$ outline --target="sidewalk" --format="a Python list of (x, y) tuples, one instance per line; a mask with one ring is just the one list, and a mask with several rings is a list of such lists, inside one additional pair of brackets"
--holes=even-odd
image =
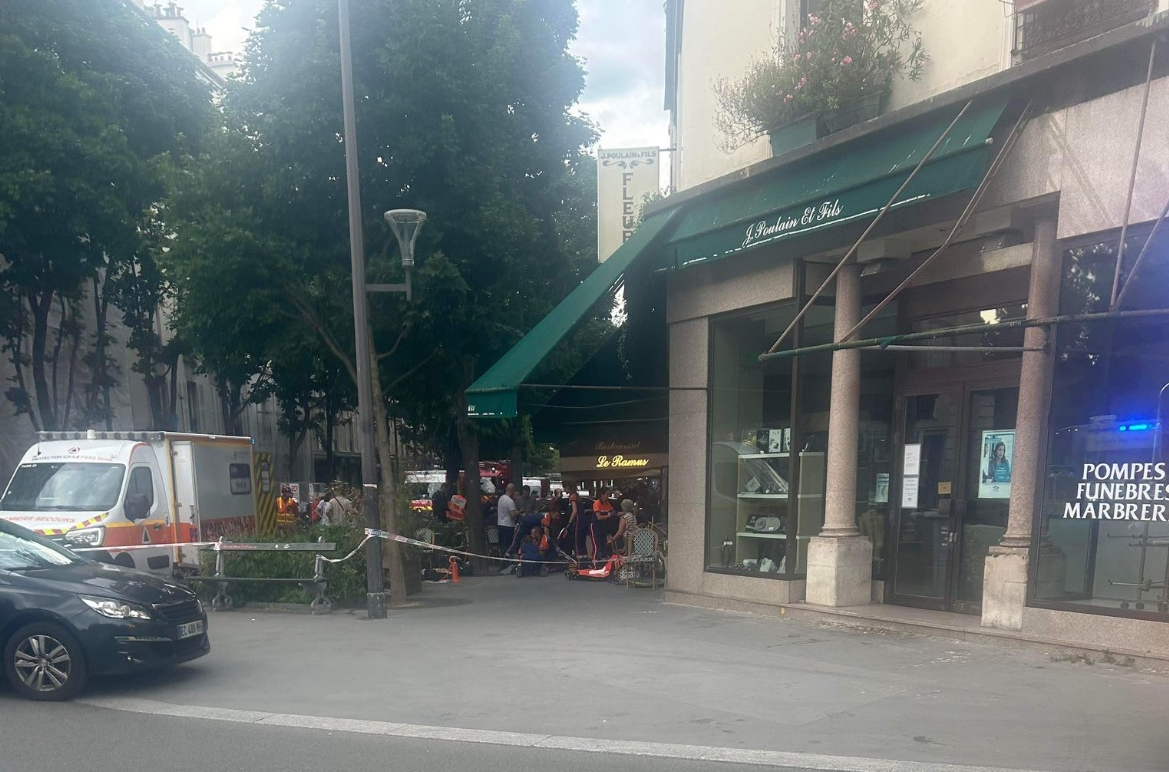
[(239, 611), (211, 615), (212, 655), (170, 674), (140, 681), (98, 684), (93, 696), (131, 696), (179, 704), (476, 729), (810, 753), (1065, 772), (1149, 772), (1166, 768), (1169, 751), (1164, 715), (1169, 678), (1114, 666), (1055, 661), (1036, 653), (873, 630), (859, 632), (797, 621), (663, 604), (659, 592), (549, 578), (493, 577), (468, 578), (458, 585), (427, 585), (416, 608), (393, 610), (388, 621), (366, 621), (358, 614), (335, 614), (330, 617)]
[(1169, 640), (1159, 641), (1156, 649), (1139, 649), (1118, 630), (1111, 639), (1114, 644), (1093, 646), (1082, 641), (983, 627), (979, 616), (903, 606), (874, 603), (860, 606), (838, 607), (820, 606), (804, 602), (774, 605), (673, 592), (666, 592), (666, 602), (707, 608), (789, 618), (815, 624), (825, 624), (860, 630), (876, 629), (888, 632), (932, 636), (944, 639), (1029, 650), (1062, 658), (1111, 664), (1121, 663), (1142, 669), (1169, 672)]

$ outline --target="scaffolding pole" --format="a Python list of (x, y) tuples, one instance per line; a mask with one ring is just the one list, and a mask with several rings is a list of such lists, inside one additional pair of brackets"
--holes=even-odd
[(766, 353), (759, 356), (758, 361), (767, 361), (794, 357), (809, 354), (858, 349), (876, 349), (885, 350), (894, 345), (916, 340), (928, 340), (942, 337), (961, 336), (1020, 328), (1040, 327), (1047, 328), (1061, 324), (1080, 323), (1152, 317), (1169, 317), (1169, 308), (1122, 311), (1114, 311), (1064, 315), (1037, 319), (1022, 319), (990, 324), (973, 324), (938, 330), (899, 334), (874, 338), (821, 344), (784, 351)]

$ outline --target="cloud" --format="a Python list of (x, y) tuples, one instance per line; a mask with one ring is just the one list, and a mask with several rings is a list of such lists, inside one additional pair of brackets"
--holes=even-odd
[[(587, 73), (586, 87), (579, 108), (599, 124), (602, 131), (601, 144), (606, 147), (663, 146), (668, 142), (668, 115), (663, 111), (665, 43), (665, 18), (661, 0), (577, 0), (581, 26), (571, 51), (584, 60)], [(209, 30), (215, 50), (242, 53), (247, 35), (264, 0), (186, 0), (182, 5), (186, 17)]]
[(664, 145), (668, 140), (668, 117), (662, 108), (664, 93), (665, 28), (664, 11), (659, 0), (579, 0), (580, 28), (578, 36), (572, 47), (573, 52), (584, 59), (587, 75), (586, 86), (579, 108), (601, 126), (602, 133), (601, 145), (608, 147)]

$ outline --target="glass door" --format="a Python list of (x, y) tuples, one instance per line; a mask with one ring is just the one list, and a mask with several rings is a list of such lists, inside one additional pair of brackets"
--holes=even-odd
[(948, 609), (954, 535), (953, 489), (960, 468), (962, 401), (961, 389), (952, 387), (927, 393), (906, 395), (902, 400), (903, 423), (898, 491), (894, 522), (894, 559), (892, 596), (895, 602), (938, 609)]
[(1014, 434), (1018, 397), (1018, 388), (957, 384), (935, 387), (926, 392), (905, 394), (902, 401), (902, 435), (898, 474), (899, 494), (895, 504), (895, 535), (891, 599), (896, 603), (969, 613), (980, 613), (985, 560), (991, 546), (997, 545), (1006, 529), (1014, 458)]
[(980, 613), (986, 557), (991, 547), (997, 545), (1006, 531), (1014, 460), (1015, 425), (1018, 401), (1018, 387), (972, 389), (968, 393), (965, 423), (966, 445), (960, 494), (955, 507), (957, 536), (958, 564), (951, 609), (962, 613)]

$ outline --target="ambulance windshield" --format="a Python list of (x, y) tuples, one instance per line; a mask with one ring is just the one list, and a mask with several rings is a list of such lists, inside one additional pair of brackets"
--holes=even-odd
[(0, 502), (0, 511), (69, 511), (86, 512), (107, 510), (117, 505), (126, 466), (119, 464), (78, 463), (26, 463), (18, 468)]

